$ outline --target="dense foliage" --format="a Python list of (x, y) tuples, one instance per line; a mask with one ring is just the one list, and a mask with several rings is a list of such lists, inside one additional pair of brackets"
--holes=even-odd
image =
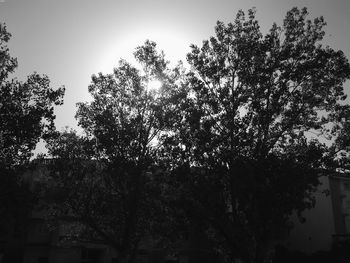
[(12, 58), (6, 45), (11, 35), (6, 30), (5, 26), (1, 23), (0, 28), (0, 123), (0, 143), (1, 147), (0, 154), (0, 161), (1, 165), (7, 168), (21, 164), (29, 160), (39, 140), (54, 130), (54, 105), (61, 105), (64, 92), (64, 88), (60, 88), (55, 90), (50, 87), (50, 80), (46, 75), (42, 76), (36, 73), (29, 76), (25, 82), (21, 82), (15, 79), (10, 79), (9, 74), (13, 73), (17, 65), (16, 59)]
[[(254, 10), (249, 10), (247, 16), (240, 10), (234, 22), (227, 25), (219, 21), (215, 28), (216, 35), (203, 42), (203, 47), (192, 46), (192, 50), (187, 57), (192, 68), (188, 75), (188, 96), (177, 103), (182, 104), (178, 122), (173, 123), (172, 134), (165, 136), (165, 152), (169, 153), (169, 160), (179, 167), (179, 187), (187, 201), (189, 211), (200, 215), (207, 224), (207, 230), (213, 240), (217, 243), (218, 249), (233, 258), (241, 258), (246, 262), (259, 262), (263, 260), (275, 240), (282, 237), (290, 223), (288, 219), (293, 211), (301, 212), (314, 206), (313, 194), (318, 184), (318, 177), (329, 171), (327, 166), (330, 149), (320, 140), (310, 140), (310, 132), (329, 136), (329, 123), (333, 121), (340, 101), (346, 99), (342, 86), (350, 74), (350, 66), (343, 52), (322, 46), (320, 42), (324, 35), (323, 27), (325, 23), (322, 17), (307, 21), (307, 10), (295, 8), (288, 12), (281, 27), (274, 24), (269, 32), (263, 37)], [(345, 127), (337, 141), (344, 140)]]
[[(261, 32), (253, 9), (246, 15), (240, 10), (233, 23), (217, 22), (214, 36), (203, 42), (202, 48), (193, 45), (187, 57), (191, 68), (187, 73), (180, 65), (171, 71), (162, 53), (157, 53), (155, 43), (148, 41), (136, 50), (135, 57), (144, 69), (139, 70), (122, 60), (112, 74), (93, 75), (89, 91), (93, 98), (91, 102), (79, 103), (76, 116), (85, 135), (79, 135), (71, 131), (65, 131), (49, 141), (49, 152), (55, 159), (51, 176), (59, 190), (54, 202), (60, 217), (65, 213), (90, 230), (90, 234), (109, 243), (118, 251), (121, 262), (133, 261), (141, 240), (161, 230), (163, 235), (195, 226), (197, 233), (205, 234), (210, 244), (229, 261), (239, 258), (245, 262), (263, 262), (276, 240), (283, 239), (291, 225), (288, 218), (296, 211), (302, 220), (301, 212), (314, 206), (314, 193), (319, 183), (318, 177), (339, 171), (339, 165), (343, 166), (342, 172), (348, 172), (348, 156), (346, 152), (349, 141), (349, 109), (343, 102), (346, 98), (342, 86), (350, 76), (350, 66), (343, 52), (322, 46), (325, 22), (322, 17), (308, 21), (306, 9), (294, 8), (286, 14), (282, 27), (274, 24), (265, 37)], [(159, 91), (149, 90), (148, 85), (155, 78), (163, 83)], [(323, 137), (332, 138), (333, 145), (326, 144)], [(311, 139), (310, 134), (319, 134), (318, 138)]]
[[(162, 53), (157, 53), (155, 43), (146, 40), (144, 45), (136, 49), (135, 57), (144, 69), (139, 70), (123, 60), (119, 61), (119, 66), (115, 68), (113, 74), (104, 75), (100, 73), (92, 76), (92, 81), (89, 87), (89, 91), (93, 98), (92, 102), (79, 103), (76, 117), (85, 134), (80, 136), (73, 131), (67, 131), (57, 134), (57, 137), (50, 140), (48, 146), (49, 152), (55, 161), (52, 167), (53, 171), (51, 175), (59, 189), (55, 200), (56, 212), (61, 216), (65, 213), (88, 229), (95, 238), (108, 243), (117, 250), (120, 262), (132, 262), (135, 258), (140, 241), (147, 236), (153, 235), (162, 215), (161, 185), (160, 164), (157, 158), (158, 138), (165, 127), (167, 116), (164, 110), (168, 96), (166, 91), (175, 81), (177, 74), (169, 69)], [(163, 82), (160, 90), (151, 90), (149, 84), (155, 77)]]
[(64, 93), (64, 88), (60, 88), (55, 90), (50, 87), (50, 79), (46, 76), (42, 76), (36, 73), (29, 76), (25, 82), (21, 82), (16, 79), (11, 79), (10, 77), (17, 67), (17, 60), (11, 57), (7, 45), (11, 35), (6, 29), (5, 25), (0, 23), (0, 204), (0, 230), (6, 231), (10, 228), (10, 224), (18, 220), (23, 220), (30, 206), (32, 197), (29, 192), (28, 188), (20, 182), (23, 166), (28, 163), (39, 140), (47, 138), (50, 133), (54, 131), (54, 106), (62, 104), (62, 100)]

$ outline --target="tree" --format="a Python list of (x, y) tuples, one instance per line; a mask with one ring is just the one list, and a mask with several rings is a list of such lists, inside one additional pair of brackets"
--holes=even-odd
[(17, 80), (8, 78), (10, 73), (13, 73), (17, 65), (17, 60), (10, 56), (6, 43), (9, 41), (10, 35), (6, 30), (5, 26), (1, 23), (0, 28), (0, 125), (0, 142), (1, 144), (0, 161), (2, 168), (10, 168), (28, 161), (32, 155), (32, 152), (40, 138), (45, 138), (50, 132), (54, 130), (54, 107), (63, 103), (64, 88), (60, 88), (55, 90), (50, 87), (50, 79), (46, 76), (41, 76), (36, 73), (30, 75), (24, 83)]
[(41, 76), (36, 73), (29, 76), (25, 82), (21, 82), (16, 79), (10, 79), (9, 75), (14, 72), (17, 66), (17, 60), (11, 57), (8, 49), (7, 44), (11, 36), (4, 25), (0, 23), (0, 201), (1, 205), (0, 210), (0, 225), (5, 228), (0, 230), (7, 231), (10, 222), (24, 219), (27, 211), (30, 209), (30, 203), (33, 197), (25, 186), (26, 185), (20, 184), (20, 178), (21, 168), (28, 163), (40, 138), (46, 138), (54, 129), (54, 106), (62, 104), (62, 100), (64, 93), (64, 88), (60, 88), (55, 90), (50, 87), (50, 79), (46, 76)]
[[(169, 70), (163, 54), (156, 51), (156, 44), (147, 40), (144, 45), (137, 48), (134, 54), (144, 69), (140, 71), (122, 59), (112, 74), (105, 75), (101, 73), (92, 76), (92, 82), (89, 87), (89, 91), (93, 98), (91, 102), (79, 103), (76, 116), (80, 126), (84, 131), (84, 135), (79, 136), (74, 132), (63, 132), (49, 142), (48, 146), (49, 152), (55, 159), (52, 176), (57, 183), (58, 191), (60, 199), (57, 203), (61, 209), (68, 211), (73, 219), (89, 231), (92, 236), (107, 243), (116, 249), (120, 262), (132, 262), (135, 258), (141, 239), (153, 233), (162, 207), (160, 196), (161, 190), (160, 164), (156, 158), (159, 145), (157, 138), (165, 128), (167, 116), (164, 110), (167, 106), (166, 100), (168, 96), (165, 91), (173, 86), (178, 74), (174, 71)], [(153, 78), (162, 82), (161, 90), (150, 90), (148, 84)]]
[(320, 43), (324, 35), (323, 28), (325, 24), (323, 17), (307, 20), (307, 9), (292, 8), (287, 14), (281, 27), (274, 24), (265, 36), (261, 33), (258, 22), (255, 18), (255, 10), (249, 10), (246, 17), (243, 11), (239, 11), (233, 23), (217, 22), (215, 29), (216, 36), (204, 41), (201, 49), (193, 44), (187, 58), (193, 70), (187, 74), (188, 86), (188, 95), (178, 100), (180, 110), (177, 122), (172, 125), (173, 132), (164, 136), (164, 151), (168, 153), (173, 166), (177, 166), (177, 180), (186, 202), (186, 208), (190, 215), (196, 214), (207, 223), (207, 230), (217, 243), (219, 249), (232, 258), (240, 258), (247, 262), (262, 262), (271, 243), (288, 228), (288, 219), (293, 211), (301, 212), (314, 205), (313, 193), (318, 185), (318, 177), (324, 173), (327, 167), (326, 156), (330, 149), (320, 140), (311, 140), (307, 133), (328, 134), (327, 129), (338, 103), (346, 98), (343, 91), (343, 84), (350, 75), (350, 66), (342, 51), (335, 51), (329, 47), (323, 47)]
[(350, 148), (350, 107), (349, 103), (344, 105), (336, 105), (334, 112), (330, 116), (331, 120), (332, 118), (333, 125), (329, 131), (331, 135), (335, 138), (332, 145), (329, 150), (327, 154), (328, 162), (328, 166), (333, 168), (333, 174), (341, 174), (341, 176), (349, 176), (350, 166), (350, 156), (349, 152)]

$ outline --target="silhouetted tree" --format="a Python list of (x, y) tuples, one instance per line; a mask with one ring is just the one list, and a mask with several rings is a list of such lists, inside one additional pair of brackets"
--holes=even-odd
[[(159, 146), (158, 136), (164, 131), (168, 116), (164, 109), (170, 107), (166, 102), (171, 92), (167, 92), (173, 86), (179, 75), (176, 70), (169, 70), (163, 54), (156, 51), (156, 44), (147, 40), (144, 45), (136, 49), (134, 56), (144, 68), (140, 71), (122, 59), (112, 74), (105, 75), (101, 73), (92, 76), (92, 82), (89, 87), (89, 91), (93, 98), (91, 102), (79, 103), (76, 117), (84, 131), (84, 135), (80, 136), (71, 131), (60, 133), (56, 138), (51, 140), (48, 145), (49, 152), (55, 159), (51, 176), (57, 183), (53, 186), (57, 189), (56, 204), (60, 215), (65, 211), (94, 237), (108, 243), (116, 249), (120, 262), (133, 262), (135, 258), (141, 239), (155, 232), (157, 223), (161, 223), (158, 215), (162, 214), (161, 196), (162, 189), (160, 164), (157, 158), (157, 150)], [(149, 83), (155, 79), (162, 82), (162, 87), (158, 90), (150, 90)]]
[(329, 150), (327, 154), (328, 164), (327, 162), (328, 167), (333, 167), (333, 173), (335, 174), (337, 173), (343, 176), (349, 176), (350, 166), (350, 111), (350, 105), (346, 104), (344, 105), (336, 105), (334, 112), (330, 116), (333, 122), (333, 126), (329, 129), (329, 133), (335, 138), (332, 145)]
[(62, 100), (64, 93), (64, 88), (60, 88), (55, 90), (50, 87), (50, 79), (46, 76), (41, 76), (36, 73), (29, 76), (25, 82), (21, 82), (16, 79), (12, 79), (8, 76), (17, 68), (17, 60), (11, 57), (7, 45), (11, 35), (6, 29), (5, 25), (0, 23), (0, 204), (0, 227), (8, 230), (10, 222), (17, 219), (23, 219), (26, 212), (29, 209), (30, 199), (29, 191), (24, 186), (19, 184), (20, 178), (20, 169), (24, 164), (28, 164), (29, 160), (36, 145), (41, 138), (46, 138), (54, 129), (54, 106), (62, 104)]
[(184, 199), (185, 208), (190, 215), (196, 215), (207, 223), (207, 234), (218, 243), (218, 248), (231, 258), (240, 258), (247, 262), (262, 262), (273, 240), (278, 239), (289, 226), (288, 218), (293, 211), (300, 212), (315, 205), (313, 194), (318, 184), (318, 177), (324, 173), (327, 163), (325, 159), (329, 150), (322, 141), (309, 139), (308, 133), (329, 134), (326, 128), (339, 101), (344, 100), (343, 83), (350, 75), (350, 66), (342, 51), (337, 51), (319, 44), (324, 35), (323, 27), (326, 23), (322, 17), (309, 21), (306, 8), (294, 8), (287, 13), (281, 28), (275, 24), (265, 36), (261, 33), (258, 22), (255, 18), (255, 10), (249, 10), (246, 17), (243, 11), (239, 11), (233, 23), (216, 22), (215, 36), (203, 42), (203, 47), (192, 46), (192, 50), (187, 57), (192, 69), (187, 75), (188, 83), (187, 97), (180, 96), (178, 118), (172, 125), (172, 132), (164, 136), (164, 152), (168, 153), (170, 166), (179, 168), (177, 174), (179, 197)]
[(28, 161), (40, 138), (46, 138), (44, 137), (54, 130), (54, 106), (63, 104), (64, 87), (55, 90), (50, 87), (50, 79), (46, 76), (41, 76), (36, 73), (29, 76), (25, 82), (21, 82), (15, 79), (9, 79), (9, 74), (14, 72), (17, 65), (17, 60), (11, 57), (8, 49), (6, 45), (11, 35), (6, 30), (5, 26), (1, 23), (0, 28), (0, 99), (0, 141), (1, 145), (0, 156), (0, 161), (2, 166), (8, 168)]

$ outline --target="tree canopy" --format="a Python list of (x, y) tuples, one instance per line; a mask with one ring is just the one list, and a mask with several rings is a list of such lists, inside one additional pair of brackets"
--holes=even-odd
[[(179, 74), (168, 68), (168, 63), (164, 58), (164, 54), (156, 50), (156, 43), (147, 40), (144, 45), (137, 48), (134, 54), (143, 69), (139, 70), (124, 60), (120, 60), (118, 65), (111, 74), (103, 74), (93, 75), (89, 90), (93, 98), (91, 102), (79, 103), (76, 116), (84, 134), (79, 136), (73, 131), (67, 131), (60, 133), (49, 141), (48, 146), (49, 152), (55, 160), (53, 167), (52, 177), (60, 185), (59, 189), (64, 195), (59, 194), (56, 202), (63, 210), (70, 211), (72, 218), (89, 229), (95, 238), (103, 240), (115, 248), (121, 262), (132, 262), (135, 258), (141, 239), (153, 233), (162, 211), (160, 165), (157, 156), (157, 150), (160, 144), (158, 138), (166, 127), (168, 117), (165, 108), (169, 107), (166, 102), (169, 96), (166, 92), (174, 83)], [(154, 79), (161, 81), (162, 85), (159, 90), (153, 90), (149, 88), (149, 83)], [(61, 208), (60, 214), (64, 213)]]
[(54, 112), (54, 106), (62, 104), (62, 100), (64, 93), (64, 88), (53, 89), (50, 85), (50, 81), (47, 76), (34, 73), (29, 76), (25, 82), (10, 78), (17, 66), (17, 60), (10, 55), (7, 44), (10, 39), (11, 35), (7, 30), (4, 24), (0, 23), (0, 204), (0, 223), (1, 227), (0, 231), (6, 231), (11, 228), (10, 224), (20, 220), (24, 221), (31, 206), (31, 202), (33, 197), (25, 185), (20, 183), (21, 179), (21, 169), (26, 164), (28, 164), (35, 148), (40, 139), (45, 139), (55, 129), (54, 124), (55, 115)]
[(323, 17), (316, 18), (312, 21), (307, 19), (307, 9), (294, 8), (287, 13), (282, 26), (274, 25), (264, 37), (255, 16), (255, 10), (249, 10), (246, 16), (242, 10), (238, 12), (235, 21), (226, 25), (219, 21), (215, 28), (215, 35), (208, 40), (203, 41), (202, 47), (193, 46), (187, 58), (192, 70), (187, 74), (188, 96), (179, 102), (183, 110), (177, 113), (182, 117), (172, 127), (173, 133), (166, 136), (164, 144), (172, 162), (178, 164), (180, 185), (185, 193), (189, 191), (189, 210), (199, 213), (214, 231), (219, 248), (227, 251), (233, 258), (240, 257), (247, 261), (260, 262), (268, 250), (269, 243), (283, 233), (282, 229), (288, 229), (288, 219), (293, 211), (301, 211), (314, 205), (313, 193), (318, 185), (318, 177), (327, 170), (325, 157), (330, 149), (320, 140), (311, 140), (308, 133), (330, 134), (327, 128), (340, 102), (346, 98), (343, 89), (343, 85), (350, 75), (350, 67), (347, 59), (343, 53), (321, 44), (324, 34), (323, 28), (325, 24)]
[[(339, 171), (339, 165), (343, 164), (343, 173), (350, 167), (346, 153), (349, 142), (349, 108), (345, 104), (344, 82), (350, 77), (350, 66), (343, 52), (322, 45), (325, 22), (322, 16), (309, 21), (307, 9), (292, 8), (287, 14), (281, 27), (274, 23), (268, 33), (263, 36), (253, 8), (246, 13), (239, 11), (232, 23), (217, 22), (214, 35), (200, 47), (193, 45), (187, 58), (191, 68), (188, 72), (180, 65), (170, 70), (162, 52), (157, 52), (155, 43), (148, 41), (133, 54), (144, 69), (139, 70), (122, 59), (112, 74), (93, 75), (89, 90), (93, 98), (92, 102), (79, 103), (76, 117), (84, 132), (82, 136), (66, 131), (49, 140), (49, 152), (58, 161), (52, 176), (61, 188), (60, 204), (95, 235), (115, 247), (122, 261), (133, 261), (140, 240), (154, 231), (161, 215), (173, 222), (191, 223), (205, 233), (213, 246), (229, 260), (239, 258), (246, 262), (263, 262), (275, 241), (284, 237), (290, 227), (290, 215), (296, 211), (302, 220), (301, 212), (315, 205), (314, 195), (321, 176)], [(148, 83), (154, 79), (161, 81), (161, 88), (157, 91), (148, 90)], [(333, 139), (331, 147), (322, 139), (311, 139), (311, 133)]]
[(55, 117), (54, 110), (54, 106), (63, 104), (64, 88), (59, 88), (55, 90), (50, 86), (50, 81), (47, 75), (42, 76), (37, 73), (30, 74), (25, 82), (21, 82), (16, 79), (10, 79), (9, 74), (13, 73), (17, 66), (17, 60), (11, 57), (6, 44), (9, 40), (11, 35), (7, 31), (4, 25), (0, 23), (0, 128), (0, 160), (1, 166), (8, 168), (14, 165), (18, 165), (29, 160), (40, 138), (46, 138), (44, 137), (54, 130), (54, 121)]

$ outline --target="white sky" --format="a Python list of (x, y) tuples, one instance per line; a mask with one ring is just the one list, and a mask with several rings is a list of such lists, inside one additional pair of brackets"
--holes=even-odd
[(336, 49), (342, 49), (350, 59), (350, 0), (223, 0), (107, 0), (0, 0), (0, 22), (5, 22), (8, 30), (12, 35), (9, 45), (10, 51), (13, 56), (18, 58), (19, 66), (16, 72), (16, 76), (21, 79), (35, 71), (49, 76), (53, 85), (57, 87), (62, 85), (66, 86), (65, 104), (56, 110), (57, 117), (56, 126), (59, 131), (65, 126), (76, 128), (77, 123), (74, 117), (76, 110), (75, 103), (90, 100), (87, 89), (90, 82), (91, 75), (100, 72), (111, 72), (121, 57), (133, 63), (132, 56), (133, 50), (147, 39), (156, 41), (160, 49), (164, 50), (167, 58), (174, 63), (184, 59), (191, 43), (198, 44), (214, 34), (214, 27), (217, 20), (221, 20), (225, 22), (233, 21), (238, 9), (246, 10), (255, 6), (262, 30), (266, 32), (274, 21), (280, 24), (287, 11), (296, 5), (300, 8), (307, 6), (310, 13), (310, 18), (323, 15), (327, 22), (325, 43)]

